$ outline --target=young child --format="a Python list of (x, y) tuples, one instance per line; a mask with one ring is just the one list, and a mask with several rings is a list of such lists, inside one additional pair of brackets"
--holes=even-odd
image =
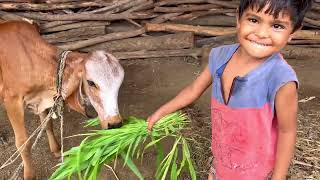
[(214, 161), (208, 179), (231, 180), (262, 180), (271, 175), (273, 180), (284, 180), (294, 151), (296, 135), (297, 101), (297, 93), (298, 81), (294, 70), (288, 65), (279, 52), (301, 27), (304, 16), (311, 5), (311, 0), (240, 0), (237, 19), (237, 35), (239, 44), (227, 45), (212, 49), (209, 56), (209, 63), (202, 73), (189, 85), (182, 90), (176, 97), (162, 106), (148, 118), (148, 129), (151, 130), (153, 125), (163, 116), (186, 106), (198, 99), (205, 90), (212, 84), (211, 112), (212, 124), (212, 150)]

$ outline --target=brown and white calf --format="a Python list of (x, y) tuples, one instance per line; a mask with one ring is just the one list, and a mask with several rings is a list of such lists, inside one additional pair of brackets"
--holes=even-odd
[[(58, 63), (58, 49), (44, 41), (39, 34), (36, 27), (26, 22), (20, 22), (14, 21), (0, 24), (0, 98), (6, 108), (7, 114), (13, 128), (15, 136), (16, 147), (19, 148), (28, 138), (27, 132), (25, 128), (24, 113), (24, 108), (32, 109), (32, 112), (40, 116), (40, 120), (44, 120), (49, 110), (53, 105), (56, 92), (56, 71)], [(102, 128), (120, 127), (122, 122), (118, 108), (118, 90), (123, 81), (124, 73), (123, 69), (115, 57), (103, 51), (87, 53), (70, 52), (67, 56), (62, 85), (62, 93), (66, 103), (70, 108), (79, 112), (85, 115), (84, 99), (88, 99), (97, 112), (100, 119)], [(31, 143), (28, 143), (24, 149), (20, 152), (24, 163), (24, 180), (35, 179), (35, 172), (31, 162), (31, 156), (30, 151)], [(54, 136), (52, 126), (52, 122), (49, 122), (46, 128), (50, 149), (56, 156), (60, 156), (60, 146)]]

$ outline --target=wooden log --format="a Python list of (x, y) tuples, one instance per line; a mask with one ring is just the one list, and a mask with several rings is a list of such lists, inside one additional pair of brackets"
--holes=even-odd
[(109, 52), (123, 52), (127, 51), (129, 52), (143, 50), (161, 50), (176, 49), (193, 48), (194, 46), (194, 37), (193, 33), (187, 32), (183, 33), (171, 34), (168, 35), (160, 36), (141, 37), (125, 39), (107, 42), (80, 49), (80, 51), (89, 52), (89, 51), (98, 50), (105, 50)]
[(301, 59), (305, 60), (306, 59), (310, 59), (319, 60), (319, 56), (320, 48), (305, 48), (288, 45), (280, 52), (284, 55), (285, 58), (292, 59)]
[(237, 9), (239, 7), (239, 3), (237, 2), (238, 3), (225, 1), (211, 0), (207, 0), (207, 3), (210, 3), (221, 7), (228, 8)]
[[(231, 27), (235, 27), (236, 25), (236, 19), (237, 18), (228, 16), (222, 15), (207, 15), (209, 16), (204, 16), (196, 18), (186, 19), (182, 18), (178, 18), (181, 16), (170, 18), (170, 22), (172, 22), (178, 24), (196, 25), (205, 26), (218, 26)], [(198, 16), (194, 14), (194, 17)]]
[(289, 42), (288, 43), (288, 44), (293, 45), (318, 45), (316, 44), (320, 45), (320, 40), (315, 40), (311, 39), (309, 40), (293, 40)]
[(236, 43), (237, 39), (237, 38), (236, 34), (230, 34), (228, 35), (219, 36), (213, 37), (200, 39), (195, 42), (196, 47), (202, 47), (206, 45), (206, 46), (210, 46), (214, 47), (225, 44), (231, 44)]
[(117, 22), (114, 22), (112, 23), (108, 26), (106, 26), (106, 34), (120, 32), (125, 32), (134, 31), (139, 29), (141, 28), (138, 28), (134, 25), (133, 24), (128, 22), (129, 21), (121, 21)]
[[(186, 14), (185, 14), (175, 17), (170, 18), (170, 20), (174, 21), (179, 20), (193, 20), (193, 19), (205, 16), (214, 15), (222, 15), (228, 13), (234, 12), (236, 10), (232, 9), (211, 9), (207, 11), (196, 11)], [(213, 21), (215, 20), (210, 20)], [(228, 17), (230, 17), (229, 15)]]
[(151, 0), (147, 1), (147, 2), (131, 8), (125, 11), (125, 13), (129, 13), (139, 11), (147, 10), (153, 8), (154, 8), (154, 4), (153, 0)]
[(66, 42), (77, 41), (86, 39), (103, 35), (105, 34), (105, 26), (92, 26), (88, 27), (84, 27), (73, 29), (68, 30), (50, 34), (46, 35), (42, 35), (43, 38), (46, 39), (47, 42), (52, 43), (61, 43)]
[(180, 13), (180, 12), (178, 13), (167, 13), (160, 15), (157, 17), (151, 20), (150, 23), (156, 23), (154, 24), (158, 23), (162, 23), (165, 22), (170, 19), (180, 15), (184, 13)]
[(53, 21), (51, 22), (46, 22), (41, 24), (40, 27), (42, 29), (52, 28), (57, 26), (69, 24), (78, 22), (76, 21)]
[(113, 54), (116, 58), (120, 60), (129, 59), (148, 58), (167, 57), (181, 57), (190, 56), (197, 59), (199, 57), (202, 55), (202, 49), (200, 48), (195, 48), (191, 49), (186, 49), (170, 50), (152, 51), (144, 51), (126, 52), (113, 52)]
[(145, 33), (145, 29), (143, 28), (133, 31), (127, 32), (124, 32), (112, 33), (86, 40), (62, 45), (57, 46), (60, 47), (62, 49), (70, 50), (74, 50), (82, 48), (96, 44), (108, 41), (123, 39), (137, 36), (142, 34)]
[(70, 3), (52, 4), (41, 4), (23, 3), (0, 3), (0, 10), (17, 10), (36, 11), (45, 11), (63, 9), (72, 9), (76, 8), (95, 7), (101, 7), (101, 5), (97, 3), (93, 2), (73, 2), (75, 3)]
[(47, 0), (46, 3), (57, 3), (55, 4), (60, 3), (73, 2), (79, 2), (79, 0)]
[(319, 19), (320, 15), (320, 13), (319, 13), (315, 11), (309, 11), (306, 13), (306, 17), (313, 19)]
[(119, 8), (119, 7), (124, 5), (128, 3), (130, 3), (131, 0), (123, 0), (119, 1), (115, 1), (111, 6), (111, 4), (108, 6), (98, 9), (93, 10), (86, 13), (100, 13), (110, 11), (114, 9)]
[(155, 6), (168, 6), (172, 5), (187, 4), (200, 4), (208, 2), (205, 0), (164, 0), (166, 1), (162, 1), (155, 3)]
[[(85, 13), (105, 13), (109, 14), (122, 12), (126, 10), (128, 10), (127, 12), (125, 13), (137, 11), (140, 9), (145, 10), (145, 8), (151, 5), (152, 5), (153, 8), (153, 1), (151, 0), (150, 1), (146, 0), (133, 0), (135, 1), (129, 0), (124, 0), (120, 1), (116, 1), (113, 3), (105, 7), (98, 9), (93, 10)], [(128, 9), (133, 9), (131, 10)]]
[(31, 19), (20, 16), (13, 13), (6, 12), (4, 11), (0, 11), (0, 18), (7, 21), (13, 20), (18, 21), (26, 21), (32, 24), (33, 24), (33, 20), (31, 20)]
[(210, 4), (203, 4), (205, 5), (190, 6), (174, 7), (156, 7), (154, 8), (154, 12), (172, 13), (181, 12), (199, 11), (203, 10), (207, 10), (211, 9), (218, 8), (218, 6)]
[(211, 27), (195, 26), (180, 24), (170, 24), (166, 23), (160, 24), (153, 24), (147, 23), (146, 26), (146, 30), (149, 31), (155, 31), (155, 32), (159, 31), (178, 32), (193, 32), (198, 35), (209, 36), (217, 36), (231, 34), (236, 32), (236, 30), (235, 28), (225, 27)]
[(316, 20), (306, 17), (304, 18), (304, 22), (306, 22), (312, 25), (316, 26), (320, 28), (320, 20)]
[(296, 32), (293, 38), (294, 39), (308, 39), (319, 40), (320, 38), (320, 30), (316, 31), (310, 30), (300, 30)]
[(15, 14), (28, 18), (45, 21), (74, 21), (91, 20), (112, 21), (116, 20), (131, 19), (148, 19), (153, 18), (158, 16), (159, 15), (153, 13), (147, 12), (138, 12), (114, 14), (79, 14), (73, 13), (75, 14), (54, 15), (43, 13), (19, 13), (21, 12)]
[(136, 7), (141, 5), (147, 3), (147, 0), (133, 0), (135, 1), (131, 1), (127, 3), (123, 4), (120, 5), (115, 8), (111, 9), (113, 10), (105, 11), (99, 11), (102, 12), (106, 12), (106, 14), (110, 14), (119, 13), (127, 10), (133, 7)]
[(73, 29), (75, 29), (83, 27), (90, 27), (101, 26), (105, 26), (110, 24), (110, 22), (104, 21), (86, 21), (82, 22), (78, 22), (74, 23), (66, 24), (45, 29), (41, 29), (41, 33), (55, 32), (68, 30)]

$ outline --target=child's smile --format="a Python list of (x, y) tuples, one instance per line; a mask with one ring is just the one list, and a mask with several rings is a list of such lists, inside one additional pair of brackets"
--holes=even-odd
[(240, 18), (237, 23), (238, 33), (238, 39), (241, 46), (240, 46), (239, 50), (242, 55), (248, 56), (249, 59), (257, 60), (261, 60), (266, 58), (276, 52), (279, 52), (287, 43), (291, 38), (293, 29), (291, 20), (289, 15), (284, 12), (280, 12), (278, 17), (274, 18), (273, 14), (269, 14), (267, 6), (258, 12), (257, 8), (252, 9), (250, 8), (246, 10)]

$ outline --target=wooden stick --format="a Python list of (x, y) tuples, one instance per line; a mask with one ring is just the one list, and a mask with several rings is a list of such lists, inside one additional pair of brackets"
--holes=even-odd
[(79, 2), (79, 0), (46, 0), (46, 3), (59, 3), (72, 2)]
[[(211, 9), (207, 11), (195, 11), (190, 13), (175, 17), (169, 19), (174, 21), (179, 20), (190, 20), (200, 17), (210, 15), (215, 15), (224, 14), (236, 11), (233, 9)], [(211, 20), (209, 21), (213, 21), (215, 20), (214, 18)], [(228, 17), (230, 17), (229, 15)], [(188, 22), (187, 24), (189, 24)]]
[(197, 59), (202, 53), (202, 49), (200, 48), (196, 48), (192, 49), (188, 49), (170, 50), (152, 51), (144, 51), (126, 52), (113, 52), (113, 54), (117, 59), (121, 60), (128, 59), (147, 58), (166, 57), (174, 57), (189, 56), (193, 57)]
[(154, 12), (159, 12), (170, 13), (183, 12), (196, 11), (207, 10), (215, 8), (219, 7), (218, 6), (210, 4), (204, 4), (206, 5), (201, 5), (185, 7), (156, 7), (154, 8)]
[(178, 24), (199, 25), (202, 26), (216, 26), (231, 27), (235, 27), (236, 25), (236, 19), (237, 18), (223, 15), (210, 15), (199, 17), (197, 17), (197, 14), (192, 14), (194, 15), (192, 19), (190, 16), (190, 19), (182, 19), (180, 18), (181, 16), (170, 18), (170, 22), (171, 21)]
[(105, 26), (92, 26), (88, 27), (84, 27), (73, 29), (68, 30), (50, 34), (48, 35), (43, 35), (43, 38), (47, 40), (47, 42), (52, 43), (59, 43), (64, 42), (77, 41), (94, 37), (100, 36), (105, 34)]
[(320, 40), (315, 40), (311, 39), (309, 40), (293, 40), (289, 42), (288, 43), (288, 44), (293, 45), (318, 45), (316, 44), (320, 45)]
[(187, 32), (183, 32), (185, 33), (168, 34), (170, 35), (159, 36), (141, 37), (133, 38), (118, 40), (107, 42), (102, 43), (88, 47), (80, 49), (80, 51), (89, 52), (89, 51), (100, 50), (105, 50), (109, 52), (121, 52), (130, 51), (128, 52), (143, 50), (163, 50), (174, 49), (193, 48), (194, 46), (194, 37), (193, 33)]
[(141, 4), (137, 6), (135, 6), (125, 11), (125, 13), (129, 13), (139, 11), (147, 10), (153, 8), (154, 6), (153, 0), (150, 0), (145, 3)]
[(320, 31), (318, 30), (319, 31), (305, 30), (301, 30), (296, 32), (294, 38), (292, 39), (308, 39), (319, 40), (320, 38)]
[(104, 42), (109, 41), (115, 40), (128, 38), (137, 36), (142, 34), (145, 33), (145, 29), (143, 28), (133, 31), (127, 32), (125, 32), (112, 33), (102, 36), (86, 40), (68, 44), (57, 46), (63, 49), (70, 50), (74, 50), (82, 48), (96, 44)]
[(195, 44), (196, 44), (196, 47), (203, 47), (204, 45), (213, 46), (221, 45), (225, 43), (235, 43), (237, 40), (236, 34), (231, 34), (227, 35), (219, 36), (207, 38), (197, 40)]
[(117, 1), (112, 4), (114, 5), (110, 5), (102, 8), (87, 12), (85, 13), (98, 13), (110, 11), (124, 5), (125, 4), (129, 3), (131, 0), (124, 0), (120, 1)]
[[(320, 27), (320, 21), (318, 20), (316, 20), (306, 17), (305, 16), (304, 21), (312, 25)], [(319, 16), (320, 18), (320, 15)]]
[(79, 22), (67, 24), (54, 27), (45, 29), (41, 29), (41, 33), (55, 32), (59, 31), (63, 31), (73, 29), (84, 27), (88, 27), (101, 26), (105, 26), (110, 24), (110, 22), (104, 21), (87, 21), (83, 22)]
[(107, 11), (103, 11), (103, 12), (107, 12), (107, 14), (118, 13), (122, 12), (129, 9), (133, 7), (136, 7), (143, 4), (147, 3), (147, 0), (135, 0), (124, 4), (121, 4), (115, 8), (111, 10)]
[(306, 59), (319, 59), (318, 52), (319, 54), (320, 50), (319, 48), (306, 48), (298, 47), (290, 45), (287, 45), (281, 52), (284, 56), (286, 58), (301, 59), (305, 60)]
[(225, 27), (211, 27), (195, 26), (179, 24), (169, 24), (165, 23), (161, 24), (153, 24), (147, 23), (146, 26), (146, 30), (149, 31), (160, 31), (179, 32), (194, 32), (195, 34), (207, 36), (215, 36), (231, 34), (236, 32), (236, 30), (235, 28)]
[(160, 15), (157, 17), (151, 20), (150, 23), (162, 23), (168, 20), (169, 19), (173, 18), (182, 14), (184, 13), (166, 13), (161, 15)]
[(16, 14), (3, 11), (0, 11), (0, 16), (3, 20), (7, 20), (7, 21), (11, 20), (22, 21), (26, 21), (32, 24), (33, 22), (33, 20), (17, 15)]
[(208, 2), (205, 0), (164, 0), (166, 1), (162, 1), (155, 3), (155, 6), (168, 6), (172, 5), (185, 4), (197, 4), (201, 3), (200, 4)]
[(72, 14), (56, 15), (52, 15), (44, 13), (32, 13), (28, 12), (30, 13), (15, 13), (17, 14), (28, 18), (46, 21), (72, 21), (91, 20), (95, 20), (110, 21), (128, 19), (149, 19), (158, 16), (157, 14), (151, 13), (136, 12), (128, 13), (122, 14), (124, 13), (116, 14)]
[(235, 9), (239, 7), (238, 1), (237, 3), (233, 2), (222, 1), (214, 0), (207, 0), (207, 3), (209, 3), (219, 6), (226, 8), (230, 8)]
[(23, 3), (0, 3), (0, 10), (25, 10), (30, 11), (28, 10), (35, 11), (46, 11), (50, 10), (67, 9), (81, 8), (88, 7), (101, 7), (101, 5), (97, 3), (93, 2), (75, 2), (73, 3), (52, 4), (41, 4)]
[(67, 24), (75, 23), (78, 21), (53, 21), (51, 22), (47, 22), (40, 25), (41, 29), (53, 28), (54, 27)]
[(306, 13), (306, 17), (313, 19), (318, 19), (320, 16), (320, 14), (317, 12), (313, 11), (309, 11)]

